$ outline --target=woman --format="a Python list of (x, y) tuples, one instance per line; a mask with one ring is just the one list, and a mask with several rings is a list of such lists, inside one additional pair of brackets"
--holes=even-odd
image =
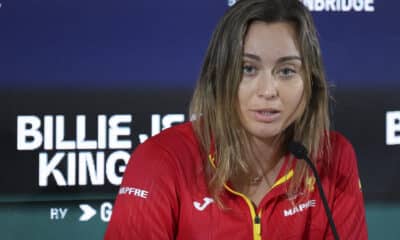
[(106, 234), (104, 239), (333, 239), (333, 235), (312, 173), (304, 161), (297, 159), (287, 151), (290, 141), (300, 141), (310, 152), (310, 156), (317, 168), (339, 236), (343, 239), (367, 239), (365, 214), (355, 155), (351, 144), (337, 132), (329, 132), (327, 84), (324, 75), (317, 36), (310, 14), (298, 0), (241, 0), (228, 10), (214, 32), (191, 104), (191, 113), (197, 120), (171, 128), (148, 140), (136, 149), (128, 165)]

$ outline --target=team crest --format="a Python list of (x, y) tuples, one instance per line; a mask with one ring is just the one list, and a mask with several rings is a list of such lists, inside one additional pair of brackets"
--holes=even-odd
[(310, 176), (306, 178), (305, 185), (306, 191), (310, 192), (310, 193), (314, 191), (315, 187), (315, 183), (316, 181), (314, 176)]

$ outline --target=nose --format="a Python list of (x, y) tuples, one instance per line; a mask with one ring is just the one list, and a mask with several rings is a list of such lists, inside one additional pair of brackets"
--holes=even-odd
[(271, 99), (276, 97), (279, 95), (278, 92), (278, 87), (277, 85), (278, 83), (274, 77), (272, 73), (265, 72), (259, 79), (257, 89), (258, 96), (268, 99)]

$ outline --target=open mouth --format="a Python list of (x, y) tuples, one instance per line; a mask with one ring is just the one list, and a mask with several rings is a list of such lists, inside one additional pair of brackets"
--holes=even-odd
[(263, 122), (268, 123), (272, 122), (276, 120), (280, 117), (281, 111), (276, 110), (272, 109), (264, 110), (264, 109), (262, 110), (256, 110), (254, 111), (255, 117), (256, 120), (259, 121)]
[(271, 110), (267, 111), (257, 111), (258, 113), (262, 115), (269, 116), (279, 113), (279, 111), (275, 110)]

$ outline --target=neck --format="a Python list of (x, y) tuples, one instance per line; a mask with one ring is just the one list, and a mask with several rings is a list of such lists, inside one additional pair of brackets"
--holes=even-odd
[(282, 140), (278, 137), (268, 140), (256, 138), (251, 139), (251, 144), (250, 148), (251, 154), (248, 155), (253, 157), (249, 158), (249, 163), (253, 165), (253, 162), (258, 163), (257, 165), (263, 169), (267, 169), (273, 167), (276, 163), (282, 156)]
[(232, 180), (233, 184), (235, 188), (242, 192), (246, 194), (253, 194), (255, 189), (261, 188), (270, 189), (278, 174), (283, 162), (283, 154), (282, 141), (275, 140), (267, 141), (259, 139), (250, 139), (247, 157), (249, 158), (246, 159), (249, 167), (249, 171), (247, 174), (235, 176)]

